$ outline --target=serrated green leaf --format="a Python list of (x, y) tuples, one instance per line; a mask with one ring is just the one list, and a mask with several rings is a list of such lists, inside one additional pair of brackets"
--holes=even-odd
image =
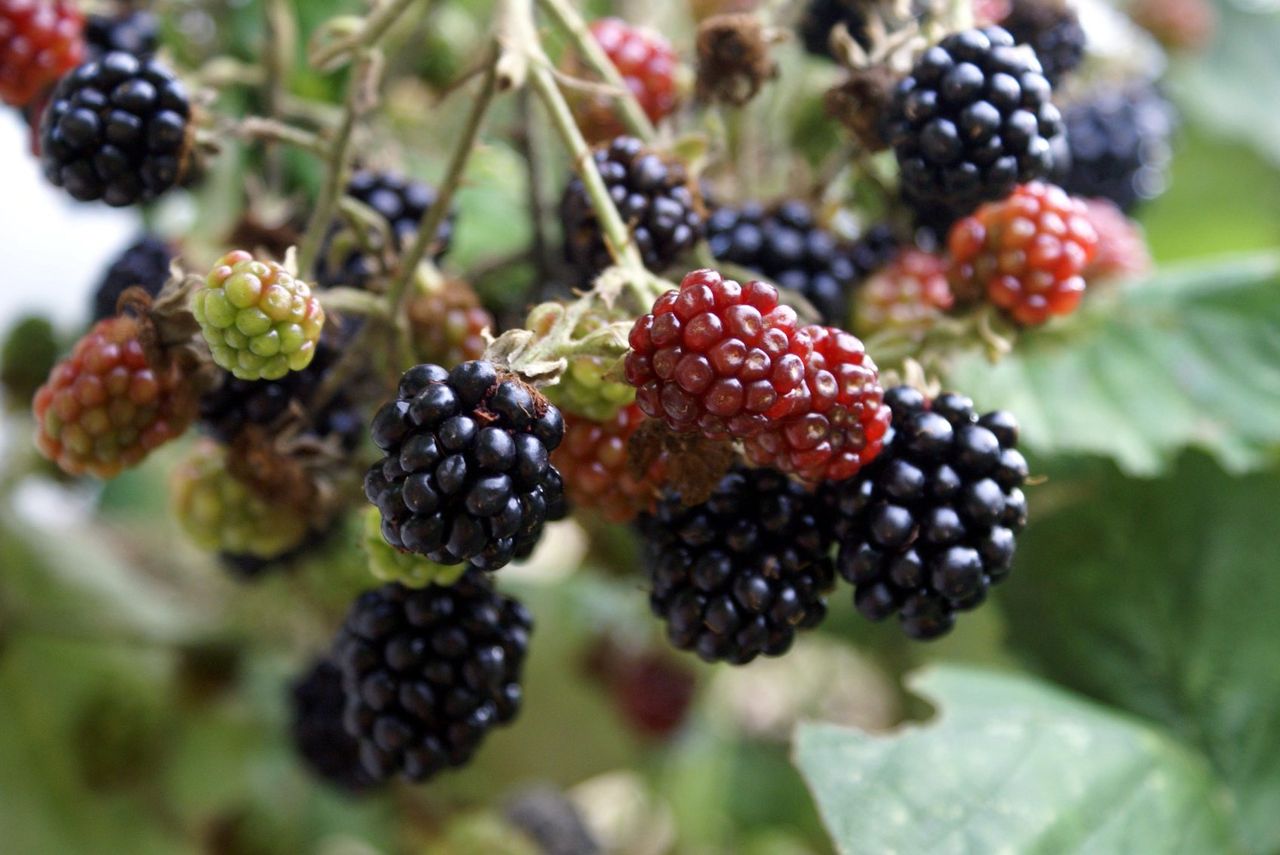
[(1272, 473), (1233, 480), (1202, 456), (1183, 460), (1168, 479), (1152, 482), (1132, 481), (1104, 466), (1074, 480), (1052, 477), (1048, 487), (1060, 496), (1056, 512), (1036, 518), (1022, 539), (1017, 570), (1001, 594), (1016, 651), (1053, 679), (1108, 702), (1157, 719), (1204, 752), (1236, 795), (1245, 840), (1252, 852), (1280, 852), (1280, 689), (1274, 660), (1280, 645), (1280, 575), (1276, 571), (1275, 509), (1280, 505), (1280, 481)]
[(1156, 476), (1186, 447), (1203, 447), (1232, 471), (1247, 471), (1268, 464), (1280, 442), (1280, 334), (1280, 255), (1268, 254), (1225, 262), (1170, 269), (1112, 294), (1097, 294), (1070, 322), (1024, 333), (1014, 354), (993, 366), (976, 353), (958, 359), (948, 376), (949, 385), (973, 396), (984, 409), (1007, 408), (1021, 419), (1024, 445), (1038, 454), (1095, 454), (1112, 458), (1129, 474)]
[(1027, 678), (952, 666), (929, 670), (911, 683), (940, 709), (934, 720), (884, 736), (826, 724), (801, 724), (795, 736), (795, 756), (840, 853), (1054, 853), (1226, 853), (1239, 851), (1230, 832), (1228, 803), (1204, 762), (1157, 731)]

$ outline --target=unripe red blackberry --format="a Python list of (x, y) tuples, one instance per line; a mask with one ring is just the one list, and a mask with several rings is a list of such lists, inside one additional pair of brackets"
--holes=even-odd
[(175, 256), (173, 249), (166, 242), (148, 233), (125, 250), (108, 268), (94, 293), (93, 304), (93, 321), (101, 320), (116, 314), (120, 296), (130, 287), (140, 287), (153, 297), (158, 295), (170, 277), (170, 265)]
[(1214, 4), (1208, 0), (1131, 0), (1124, 9), (1134, 22), (1149, 32), (1166, 48), (1176, 51), (1194, 51), (1206, 47), (1213, 39), (1218, 23), (1218, 13)]
[(757, 466), (769, 466), (811, 484), (848, 479), (878, 456), (892, 415), (884, 403), (877, 366), (866, 353), (861, 341), (851, 334), (833, 327), (806, 326), (796, 333), (796, 341), (807, 353), (802, 391), (790, 416), (743, 440), (747, 459)]
[(904, 250), (892, 261), (871, 275), (856, 292), (852, 315), (854, 331), (864, 338), (884, 330), (895, 330), (914, 336), (924, 335), (954, 305), (954, 298), (947, 276), (947, 263), (941, 256), (912, 247)]
[(973, 12), (976, 25), (982, 27), (1001, 24), (1004, 20), (1011, 13), (1013, 4), (1012, 0), (973, 0)]
[(75, 3), (64, 0), (0, 0), (0, 101), (19, 108), (29, 105), (80, 62), (84, 51), (83, 18)]
[[(634, 26), (619, 18), (611, 17), (594, 21), (590, 27), (591, 35), (618, 70), (627, 87), (651, 121), (657, 123), (674, 111), (678, 102), (676, 75), (679, 60), (669, 41), (661, 35), (645, 28)], [(574, 99), (574, 111), (585, 136), (592, 142), (601, 142), (624, 133), (625, 129), (617, 113), (615, 99), (609, 96), (591, 96)]]
[(829, 525), (820, 499), (776, 471), (740, 468), (723, 477), (708, 502), (687, 508), (676, 495), (666, 496), (652, 515), (641, 517), (640, 528), (645, 539), (646, 569), (652, 587), (650, 599), (652, 611), (666, 622), (668, 637), (677, 648), (693, 651), (704, 660), (744, 664), (761, 655), (776, 656), (787, 652), (799, 631), (817, 626), (826, 615), (825, 594), (834, 586)]
[(369, 791), (377, 783), (362, 767), (358, 741), (343, 728), (346, 700), (342, 685), (342, 673), (331, 661), (322, 659), (314, 663), (310, 670), (293, 684), (289, 693), (291, 712), (291, 736), (295, 749), (310, 771), (323, 780), (353, 795)]
[(664, 465), (660, 460), (639, 477), (631, 471), (627, 445), (646, 417), (634, 403), (617, 411), (614, 417), (606, 421), (595, 421), (570, 414), (565, 414), (565, 439), (551, 458), (564, 479), (566, 495), (573, 506), (588, 510), (596, 510), (607, 520), (617, 523), (630, 522), (638, 514), (652, 509), (663, 483)]
[(110, 478), (141, 461), (151, 450), (183, 433), (195, 416), (196, 402), (194, 393), (178, 364), (162, 362), (164, 357), (149, 353), (143, 342), (142, 321), (130, 316), (120, 316), (100, 321), (77, 343), (70, 356), (58, 364), (35, 396), (34, 411), (38, 426), (36, 443), (41, 453), (69, 474)]
[(1092, 260), (1083, 271), (1083, 275), (1090, 288), (1101, 282), (1113, 279), (1132, 279), (1150, 272), (1153, 266), (1151, 255), (1141, 226), (1127, 217), (1116, 205), (1105, 199), (1086, 199), (1085, 203), (1088, 217), (1098, 236), (1097, 250)]
[(46, 178), (81, 201), (101, 200), (116, 208), (152, 200), (178, 183), (185, 172), (192, 142), (191, 106), (185, 89), (169, 69), (154, 59), (141, 60), (123, 52), (113, 52), (83, 64), (61, 80), (42, 119), (41, 160)]
[[(622, 136), (595, 150), (593, 158), (647, 268), (658, 272), (667, 268), (702, 237), (705, 231), (701, 200), (683, 164), (661, 157), (635, 138)], [(591, 203), (581, 179), (575, 176), (570, 182), (561, 201), (560, 212), (565, 231), (565, 258), (585, 285), (613, 263)]]
[(1044, 324), (1052, 316), (1069, 314), (1077, 308), (1086, 286), (1082, 273), (1095, 255), (1098, 239), (1083, 202), (1067, 195), (1061, 188), (1039, 182), (1018, 187), (1009, 198), (982, 206), (975, 214), (953, 225), (948, 242), (951, 259), (951, 280), (958, 299), (967, 302), (983, 297), (1009, 314), (1017, 323), (1026, 326)]
[(482, 306), (478, 297), (470, 285), (460, 280), (448, 279), (437, 292), (414, 294), (406, 307), (416, 356), (424, 362), (452, 367), (462, 362), (482, 358), (487, 347), (485, 331), (493, 332), (495, 325), (494, 317)]
[(1007, 577), (1015, 551), (1015, 536), (1026, 524), (1026, 500), (1021, 488), (1027, 479), (1027, 462), (1017, 450), (1017, 422), (1006, 412), (977, 415), (970, 399), (947, 393), (930, 402), (914, 389), (899, 386), (885, 395), (893, 410), (893, 433), (880, 458), (857, 478), (831, 488), (839, 548), (837, 569), (855, 588), (855, 605), (866, 618), (880, 621), (897, 612), (908, 635), (918, 639), (936, 638), (952, 629), (955, 613), (975, 608), (985, 600), (989, 587)]
[(1086, 43), (1086, 35), (1075, 9), (1065, 0), (1018, 0), (1000, 24), (1020, 44), (1030, 45), (1041, 64), (1044, 75), (1051, 84), (1057, 86), (1063, 78), (1078, 67), (1084, 58)]
[(549, 457), (563, 439), (564, 423), (559, 411), (534, 390), (512, 375), (501, 374), (488, 362), (472, 360), (447, 371), (437, 365), (420, 365), (404, 373), (396, 399), (381, 408), (372, 422), (372, 439), (387, 455), (366, 474), (365, 495), (382, 513), (384, 537), (392, 547), (420, 554), (440, 564), (468, 563), (493, 571), (534, 549), (546, 521), (564, 516), (563, 482)]
[(424, 781), (446, 768), (465, 765), (491, 730), (511, 722), (518, 714), (522, 697), (521, 676), (533, 618), (521, 603), (495, 592), (486, 575), (473, 569), (452, 585), (410, 589), (393, 583), (364, 593), (352, 605), (334, 647), (333, 660), (342, 672), (343, 690), (346, 697), (345, 728), (356, 739), (363, 770), (377, 782), (400, 774), (413, 781)]
[(1015, 47), (1013, 38), (998, 26), (955, 33), (922, 53), (911, 73), (900, 82), (886, 118), (885, 134), (894, 148), (900, 171), (900, 182), (904, 200), (916, 210), (918, 218), (928, 226), (944, 226), (988, 200), (1004, 198), (1020, 183), (1048, 176), (1054, 167), (1053, 145), (1064, 129), (1060, 114), (1051, 101), (1052, 90), (1033, 51), (1024, 46)]
[(705, 268), (685, 275), (678, 291), (669, 291), (655, 302), (652, 312), (637, 320), (629, 336), (631, 350), (625, 361), (626, 380), (637, 390), (637, 404), (648, 417), (660, 419), (675, 431), (700, 431), (709, 438), (746, 437), (765, 429), (770, 423), (792, 413), (807, 395), (804, 379), (807, 350), (794, 340), (798, 321), (794, 309), (779, 305), (776, 288), (758, 281), (742, 285)]

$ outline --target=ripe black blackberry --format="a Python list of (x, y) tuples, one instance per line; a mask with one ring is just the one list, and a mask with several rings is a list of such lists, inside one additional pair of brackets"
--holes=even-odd
[(946, 393), (929, 404), (917, 390), (897, 386), (884, 396), (893, 411), (893, 433), (877, 460), (856, 478), (832, 488), (838, 545), (837, 571), (855, 587), (855, 605), (866, 618), (878, 621), (898, 612), (906, 634), (918, 639), (936, 638), (952, 629), (955, 612), (976, 608), (986, 597), (989, 587), (1008, 576), (1015, 549), (1015, 536), (1026, 524), (1026, 500), (1021, 488), (1027, 477), (1027, 463), (1016, 447), (1018, 429), (1013, 416), (1000, 411), (977, 416), (969, 399)]
[(1121, 87), (1100, 88), (1083, 99), (1067, 105), (1064, 110), (1070, 156), (1069, 168), (1060, 176), (1060, 184), (1071, 194), (1088, 198), (1107, 198), (1127, 212), (1160, 195), (1166, 187), (1168, 167), (1172, 156), (1171, 139), (1176, 123), (1174, 108), (1155, 85), (1141, 81)]
[(521, 675), (533, 618), (520, 602), (497, 593), (483, 572), (471, 569), (452, 586), (431, 585), (417, 590), (392, 583), (362, 594), (351, 607), (334, 647), (334, 661), (341, 671), (346, 702), (345, 729), (356, 739), (363, 768), (374, 780), (383, 781), (398, 773), (414, 781), (423, 781), (446, 768), (465, 765), (492, 728), (511, 722), (518, 714), (522, 698)]
[[(393, 249), (397, 253), (411, 245), (427, 212), (436, 201), (437, 193), (431, 186), (394, 173), (359, 169), (351, 178), (346, 189), (346, 194), (372, 208), (386, 221), (394, 243)], [(317, 282), (326, 287), (342, 286), (366, 288), (381, 269), (379, 260), (364, 252), (355, 237), (348, 232), (345, 221), (332, 224), (317, 262)], [(447, 253), (450, 246), (455, 216), (451, 211), (439, 226), (431, 253), (432, 258), (438, 261)]]
[(105, 15), (91, 14), (86, 17), (84, 37), (91, 56), (99, 56), (115, 51), (127, 53), (140, 58), (149, 58), (157, 52), (159, 45), (159, 24), (155, 16), (146, 10), (134, 9), (118, 15)]
[(310, 770), (320, 778), (351, 794), (363, 793), (374, 787), (377, 782), (361, 765), (359, 743), (343, 726), (347, 698), (343, 691), (342, 673), (330, 660), (321, 659), (302, 677), (291, 686), (290, 695), (292, 713), (291, 734), (295, 748)]
[(155, 199), (183, 178), (192, 141), (191, 108), (185, 89), (169, 69), (154, 59), (141, 59), (117, 50), (82, 65), (59, 82), (42, 120), (41, 157), (45, 177), (80, 201), (101, 200), (116, 208)]
[(169, 278), (171, 262), (175, 256), (173, 249), (164, 241), (152, 235), (144, 235), (141, 239), (126, 249), (109, 267), (94, 294), (93, 311), (93, 320), (98, 321), (116, 315), (119, 297), (128, 287), (139, 286), (153, 297), (157, 295)]
[[(810, 0), (798, 24), (798, 28), (802, 43), (806, 51), (816, 56), (830, 57), (830, 33), (838, 25), (843, 23), (856, 42), (867, 51), (872, 47), (867, 28), (869, 19), (877, 5), (887, 5), (881, 0)], [(913, 13), (918, 15), (923, 11), (924, 3), (912, 2)]]
[(366, 497), (381, 510), (383, 535), (389, 545), (447, 565), (468, 562), (481, 569), (496, 570), (534, 549), (546, 521), (562, 518), (566, 512), (561, 475), (550, 462), (550, 454), (563, 439), (564, 423), (560, 411), (516, 377), (499, 373), (490, 362), (471, 360), (448, 371), (437, 365), (419, 365), (403, 374), (397, 399), (383, 406), (372, 421), (372, 438), (387, 455), (370, 469), (365, 480)]
[(738, 264), (806, 298), (819, 312), (823, 323), (843, 326), (848, 320), (850, 294), (855, 285), (895, 255), (898, 243), (888, 226), (876, 226), (855, 243), (844, 242), (816, 224), (811, 209), (803, 201), (789, 200), (768, 209), (754, 202), (739, 208), (719, 207), (708, 218), (708, 240), (712, 253), (717, 259)]
[[(656, 271), (665, 269), (704, 236), (705, 228), (701, 200), (682, 163), (667, 160), (650, 151), (638, 139), (622, 136), (595, 150), (594, 160), (623, 219), (627, 224), (646, 267)], [(569, 182), (561, 202), (560, 212), (565, 231), (565, 259), (585, 284), (613, 263), (581, 178), (575, 177)]]
[(1063, 78), (1078, 67), (1084, 58), (1086, 43), (1086, 35), (1076, 11), (1064, 0), (1019, 0), (1012, 4), (1011, 13), (1000, 23), (1019, 44), (1030, 45), (1040, 61), (1044, 75), (1052, 85), (1057, 86)]
[(981, 202), (1007, 197), (1017, 184), (1048, 176), (1054, 165), (1053, 144), (1063, 131), (1061, 115), (1051, 101), (1052, 90), (1033, 51), (1024, 46), (1015, 47), (1013, 38), (999, 26), (960, 32), (927, 49), (897, 88), (885, 121), (885, 136), (893, 146), (900, 169), (901, 192), (922, 225), (943, 229), (956, 219), (972, 212)]
[(687, 508), (676, 495), (665, 496), (653, 514), (639, 520), (646, 547), (646, 570), (651, 586), (650, 609), (666, 622), (668, 637), (676, 648), (693, 651), (704, 660), (744, 664), (760, 655), (777, 656), (788, 651), (798, 631), (816, 627), (826, 615), (825, 594), (835, 585), (829, 552), (832, 543), (820, 500), (793, 481), (772, 470), (739, 468), (723, 477), (709, 501)]

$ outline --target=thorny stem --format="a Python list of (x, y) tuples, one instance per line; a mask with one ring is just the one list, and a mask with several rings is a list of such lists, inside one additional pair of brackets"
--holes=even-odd
[(318, 68), (326, 68), (345, 54), (372, 47), (379, 43), (385, 34), (406, 11), (419, 0), (389, 0), (375, 8), (365, 20), (362, 28), (350, 36), (336, 40), (313, 53), (310, 60)]
[(355, 127), (359, 119), (369, 107), (367, 93), (376, 87), (376, 81), (381, 69), (381, 57), (375, 49), (367, 49), (362, 52), (349, 84), (342, 118), (328, 153), (325, 179), (299, 251), (299, 269), (305, 274), (311, 270), (345, 184), (350, 164)]
[(578, 52), (601, 78), (610, 85), (626, 126), (631, 133), (646, 142), (651, 142), (656, 134), (656, 129), (624, 80), (620, 72), (591, 34), (585, 21), (568, 0), (538, 0), (539, 4), (552, 18), (573, 44)]

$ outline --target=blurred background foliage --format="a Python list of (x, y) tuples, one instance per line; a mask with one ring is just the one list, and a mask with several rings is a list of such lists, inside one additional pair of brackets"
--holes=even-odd
[[(1184, 113), (1169, 192), (1141, 213), (1160, 273), (1098, 305), (1068, 332), (1032, 333), (1002, 366), (962, 361), (951, 380), (984, 407), (1010, 406), (1025, 424), (1037, 487), (1016, 573), (995, 595), (1000, 607), (973, 614), (940, 644), (907, 646), (895, 627), (866, 626), (839, 595), (830, 620), (785, 660), (735, 672), (700, 668), (691, 718), (668, 741), (638, 735), (591, 674), (586, 655), (604, 630), (641, 643), (658, 634), (627, 561), (630, 545), (586, 557), (572, 532), (557, 532), (531, 567), (502, 574), (538, 617), (519, 725), (495, 733), (466, 772), (354, 801), (310, 781), (288, 745), (287, 684), (323, 646), (353, 593), (371, 584), (348, 540), (289, 576), (240, 587), (183, 543), (167, 513), (164, 474), (177, 452), (162, 453), (102, 491), (27, 479), (0, 509), (0, 850), (16, 853), (538, 852), (506, 819), (543, 786), (564, 793), (617, 852), (793, 854), (833, 852), (1280, 852), (1280, 695), (1275, 513), (1280, 501), (1280, 113), (1280, 13), (1273, 4), (1219, 1), (1220, 27), (1208, 52), (1173, 64), (1169, 89)], [(361, 150), (368, 163), (397, 162), (430, 181), (461, 120), (463, 94), (424, 112), (421, 106), (462, 70), (489, 16), (489, 2), (442, 3), (395, 37), (410, 76), (387, 92), (386, 147)], [(523, 167), (509, 143), (518, 108), (507, 98), (461, 193), (453, 265), (481, 269), (529, 244)], [(165, 4), (172, 51), (190, 68), (226, 51), (251, 62), (264, 47), (258, 1), (201, 4)], [(788, 43), (779, 57), (806, 96), (770, 95), (752, 109), (784, 113), (773, 125), (821, 152), (835, 141), (830, 126), (810, 134), (828, 68)], [(195, 201), (200, 234), (215, 240), (237, 218), (257, 155), (230, 144)], [(306, 70), (299, 45), (295, 92), (336, 101), (343, 80)], [(517, 267), (478, 283), (520, 307), (533, 271)], [(13, 413), (4, 472), (28, 471), (24, 416)], [(296, 4), (303, 33), (355, 2), (311, 0)], [(639, 15), (660, 19), (676, 44), (690, 43), (683, 3)], [(289, 171), (299, 194), (316, 183), (315, 164), (290, 156)], [(234, 115), (254, 108), (247, 89), (231, 89), (218, 106)], [(163, 231), (192, 220), (160, 205), (149, 217)], [(782, 191), (791, 175), (766, 175), (757, 189)], [(792, 765), (792, 726), (801, 719), (835, 723), (800, 726)]]

